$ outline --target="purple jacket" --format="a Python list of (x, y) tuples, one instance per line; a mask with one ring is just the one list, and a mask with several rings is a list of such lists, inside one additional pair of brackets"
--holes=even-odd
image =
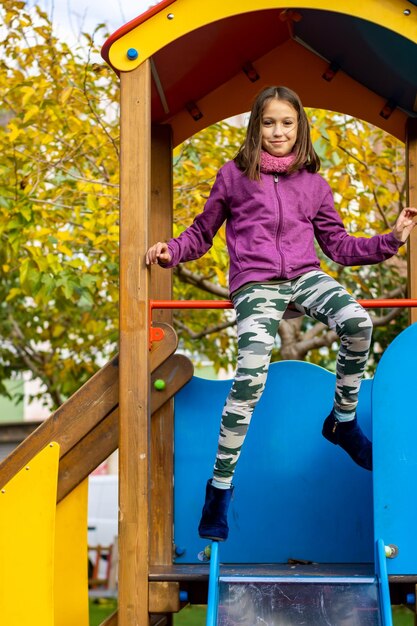
[(163, 267), (173, 267), (182, 262), (198, 259), (211, 248), (214, 235), (226, 219), (226, 239), (230, 258), (229, 287), (231, 294), (245, 284), (254, 281), (263, 282), (273, 279), (293, 279), (321, 266), (313, 244), (316, 239), (324, 253), (332, 260), (343, 265), (362, 265), (378, 263), (394, 255), (402, 244), (391, 233), (368, 238), (351, 236), (346, 231), (340, 217), (335, 209), (331, 189), (321, 175), (310, 173), (304, 169), (288, 175), (261, 174), (261, 181), (251, 181), (230, 160), (219, 171), (204, 210), (180, 236), (169, 241), (168, 248), (173, 260)]

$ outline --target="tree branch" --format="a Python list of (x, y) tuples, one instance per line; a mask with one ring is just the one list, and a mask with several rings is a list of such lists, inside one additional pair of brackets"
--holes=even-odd
[(176, 325), (187, 333), (191, 339), (196, 340), (201, 339), (210, 335), (214, 333), (222, 331), (235, 325), (237, 321), (232, 320), (210, 327), (198, 333), (195, 332), (183, 323), (176, 319)]
[(88, 107), (96, 122), (102, 129), (108, 138), (113, 147), (118, 158), (120, 156), (118, 147), (115, 141), (105, 126), (101, 117), (97, 113), (94, 108), (90, 99), (87, 87), (87, 71), (90, 64), (91, 56), (91, 52), (93, 41), (88, 49), (87, 62), (85, 66), (84, 78), (83, 83), (83, 90), (84, 94)]
[(14, 345), (15, 348), (23, 362), (34, 377), (42, 381), (46, 388), (49, 395), (57, 407), (63, 403), (63, 398), (57, 389), (55, 388), (54, 381), (45, 375), (43, 368), (45, 360), (40, 353), (33, 353), (28, 350), (27, 344), (23, 344), (25, 341), (24, 335), (15, 320), (10, 320), (13, 328), (11, 334), (17, 341)]
[(182, 282), (195, 286), (211, 294), (225, 299), (229, 299), (229, 294), (228, 289), (211, 282), (205, 277), (199, 274), (193, 272), (186, 268), (182, 265), (178, 265), (175, 269), (175, 273)]

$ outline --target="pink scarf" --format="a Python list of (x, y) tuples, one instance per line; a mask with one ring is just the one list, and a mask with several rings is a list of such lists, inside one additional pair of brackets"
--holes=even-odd
[(288, 171), (288, 170), (295, 160), (295, 154), (291, 153), (285, 156), (280, 157), (274, 156), (263, 150), (261, 151), (260, 168), (261, 172), (266, 173), (283, 173)]

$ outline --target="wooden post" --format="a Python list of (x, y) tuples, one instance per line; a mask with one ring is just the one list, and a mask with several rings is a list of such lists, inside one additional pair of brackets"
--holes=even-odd
[[(173, 401), (171, 400), (152, 416), (151, 427), (151, 509), (150, 532), (150, 565), (172, 565), (173, 535), (172, 531), (173, 521)], [(172, 173), (172, 138), (171, 127), (167, 125), (153, 125), (152, 130), (151, 188), (150, 243), (168, 240), (172, 235), (173, 208)], [(153, 266), (151, 273), (150, 293), (153, 299), (172, 299), (172, 271)], [(172, 323), (172, 310), (155, 310), (153, 317), (155, 322)]]
[(144, 256), (148, 246), (150, 194), (150, 163), (151, 141), (150, 108), (150, 62), (146, 61), (134, 71), (121, 74), (121, 153), (120, 174), (121, 196), (120, 219), (120, 288), (119, 445), (119, 603), (118, 626), (146, 626), (149, 621), (148, 605), (149, 599), (148, 585), (149, 565), (149, 460), (150, 378), (148, 332), (148, 270), (145, 265)]
[[(407, 205), (417, 207), (417, 118), (409, 118), (407, 125), (406, 157), (407, 169), (407, 187), (408, 191), (407, 198)], [(408, 298), (417, 298), (417, 230), (415, 227), (408, 241)], [(410, 323), (417, 322), (417, 308), (412, 308), (410, 314)]]

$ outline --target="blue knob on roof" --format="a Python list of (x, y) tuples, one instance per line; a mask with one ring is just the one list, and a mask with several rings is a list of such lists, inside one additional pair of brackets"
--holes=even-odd
[(134, 48), (129, 48), (127, 52), (127, 56), (129, 60), (134, 60), (138, 58), (138, 51)]

